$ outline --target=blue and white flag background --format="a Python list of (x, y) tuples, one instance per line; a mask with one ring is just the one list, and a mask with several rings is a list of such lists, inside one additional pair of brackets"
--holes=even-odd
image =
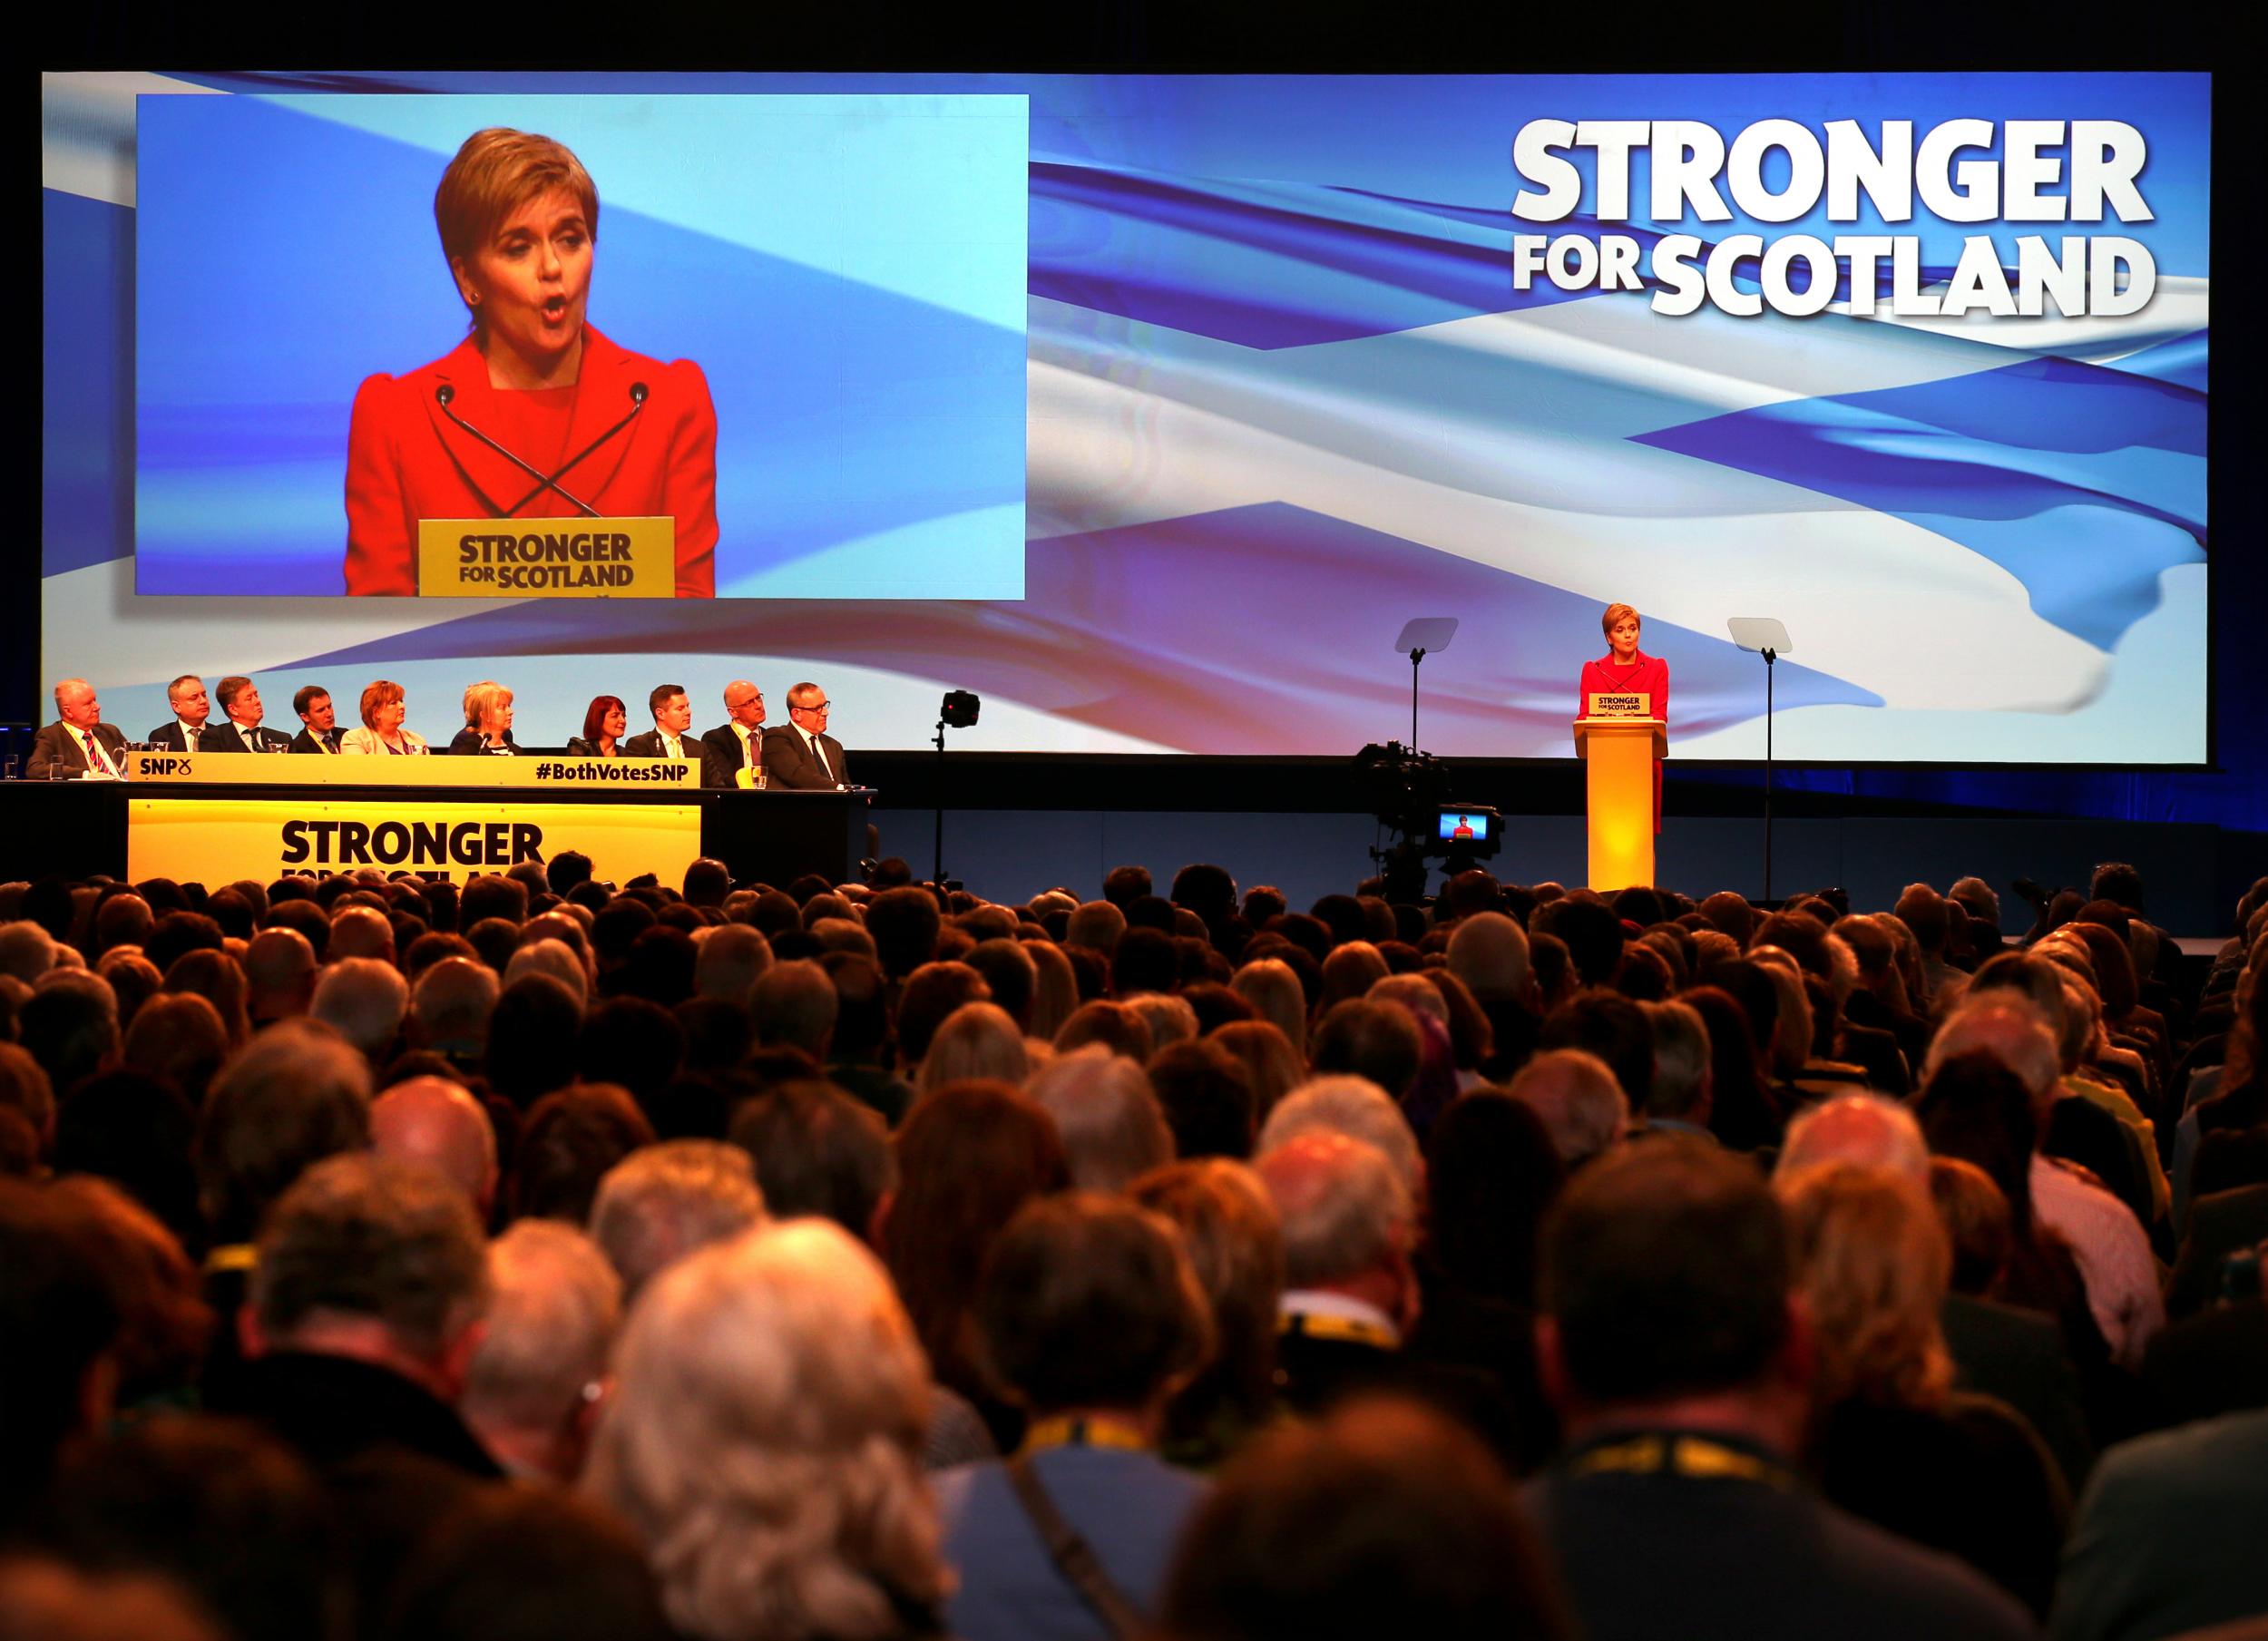
[[(464, 682), (494, 676), (517, 689), (523, 740), (559, 741), (598, 690), (635, 699), (664, 675), (711, 701), (727, 679), (823, 679), (854, 746), (919, 746), (944, 687), (985, 696), (971, 749), (1335, 755), (1406, 728), (1408, 671), (1390, 645), (1407, 617), (1453, 613), (1464, 625), (1424, 670), (1427, 747), (1447, 755), (1564, 757), (1579, 661), (1601, 651), (1598, 610), (1628, 599), (1674, 670), (1674, 746), (1684, 759), (1762, 755), (1763, 669), (1725, 638), (1727, 617), (1777, 615), (1794, 639), (1777, 677), (1775, 751), (1786, 759), (2181, 765), (2204, 759), (2207, 714), (2205, 465), (2210, 79), (2172, 74), (1489, 78), (435, 75), (328, 81), (332, 97), (258, 76), (52, 76), (45, 112), (45, 670), (100, 680), (107, 716), (136, 731), (164, 718), (162, 681), (183, 670), (327, 682), (347, 698), (379, 674), (407, 687), (415, 726), (445, 732)], [(748, 458), (719, 550), (763, 538), (742, 598), (704, 605), (200, 598), (136, 591), (132, 314), (163, 303), (168, 268), (134, 260), (135, 93), (255, 98), (331, 139), (397, 142), (395, 93), (447, 93), (510, 121), (530, 95), (650, 94), (663, 89), (721, 94), (1028, 96), (1028, 247), (1022, 312), (964, 321), (1024, 336), (1023, 596), (875, 600), (893, 542), (914, 542), (931, 519), (877, 515), (871, 487), (801, 487)], [(2002, 220), (1922, 185), (1910, 220), (1755, 213), (1735, 181), (1726, 213), (1653, 215), (1643, 155), (1620, 221), (1579, 150), (1580, 198), (1547, 222), (1516, 217), (1515, 137), (1534, 121), (1701, 121), (1731, 145), (1764, 121), (1928, 132), (1958, 118), (1992, 122), (1961, 162), (2003, 160), (2003, 122), (2116, 122), (2147, 147), (2122, 210), (2082, 208), (2076, 142), (2023, 163), (2066, 220)], [(1892, 258), (1855, 291), (1847, 262), (1805, 312), (1731, 313), (1759, 288), (1751, 260), (1689, 313), (1664, 312), (1665, 269), (1642, 259), (1635, 289), (1515, 288), (1517, 239), (1633, 239), (1647, 259), (1679, 233), (1707, 253), (1739, 234), (1907, 237), (1912, 299), (1892, 302)], [(2083, 282), (2088, 312), (1921, 314), (1975, 269), (1974, 236), (2014, 285), (2027, 238), (2131, 240), (2154, 283), (2132, 313), (2115, 281)], [(616, 210), (666, 222), (716, 280), (766, 278), (794, 256), (729, 242), (601, 178), (601, 327), (606, 328)], [(401, 256), (447, 305), (429, 231)], [(196, 511), (195, 498), (142, 519), (143, 549)], [(1783, 150), (1756, 173), (1766, 191), (1789, 189), (1795, 161)], [(925, 502), (936, 520), (971, 508), (943, 484)], [(700, 337), (630, 344), (703, 358)]]

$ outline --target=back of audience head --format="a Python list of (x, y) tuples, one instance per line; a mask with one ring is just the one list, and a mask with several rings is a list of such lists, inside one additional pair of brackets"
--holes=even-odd
[(626, 1301), (633, 1301), (656, 1275), (689, 1253), (763, 1222), (767, 1211), (749, 1153), (740, 1148), (716, 1141), (685, 1139), (662, 1142), (633, 1152), (603, 1175), (593, 1200), (590, 1232), (621, 1276)]
[(1227, 1024), (1210, 1033), (1205, 1040), (1244, 1064), (1252, 1088), (1256, 1119), (1263, 1122), (1283, 1098), (1307, 1077), (1305, 1063), (1280, 1030), (1268, 1021), (1256, 1019)]
[(1171, 1223), (1127, 1201), (1099, 1193), (1072, 1192), (1028, 1201), (994, 1239), (987, 1257), (973, 1311), (986, 1365), (1006, 1396), (1035, 1415), (1089, 1410), (1152, 1415), (1210, 1359), (1214, 1346), (1210, 1309)]
[(1248, 1157), (1252, 1154), (1258, 1121), (1256, 1099), (1249, 1073), (1243, 1062), (1212, 1039), (1170, 1042), (1152, 1055), (1146, 1069), (1158, 1107), (1172, 1135), (1176, 1155), (1187, 1158), (1205, 1157)]
[(367, 1148), (370, 1137), (371, 1074), (368, 1063), (335, 1031), (313, 1021), (282, 1022), (261, 1035), (222, 1070), (212, 1085), (200, 1118), (194, 1154), (201, 1205), (215, 1244), (250, 1242), (267, 1208), (310, 1164), (334, 1154)]
[(1138, 1012), (1125, 1004), (1100, 998), (1077, 1008), (1056, 1034), (1051, 1044), (1058, 1054), (1072, 1051), (1091, 1043), (1100, 1043), (1112, 1052), (1146, 1063), (1154, 1050), (1149, 1023)]
[(812, 1214), (833, 1221), (861, 1240), (871, 1239), (877, 1209), (890, 1187), (894, 1167), (888, 1135), (879, 1114), (828, 1082), (811, 1079), (780, 1083), (741, 1102), (732, 1116), (728, 1140), (750, 1155), (768, 1213), (780, 1219)]
[(1946, 1060), (1974, 1050), (1991, 1054), (2020, 1078), (2036, 1103), (2045, 1104), (2061, 1076), (2062, 1061), (2055, 1025), (2060, 1021), (2060, 1010), (2051, 1018), (2019, 996), (1988, 993), (1980, 997), (1972, 985), (1968, 1000), (1945, 1021), (1931, 1043), (1921, 1074), (1925, 1085)]
[(550, 1488), (487, 1489), (471, 1495), (442, 1516), (424, 1537), (396, 1583), (389, 1627), (379, 1641), (676, 1641), (656, 1581), (635, 1536), (608, 1511), (576, 1496)]
[(1598, 987), (1608, 985), (1620, 959), (1625, 936), (1620, 921), (1612, 909), (1595, 899), (1569, 895), (1540, 906), (1529, 922), (1532, 962), (1534, 935), (1549, 934), (1563, 943), (1582, 986)]
[(622, 1281), (598, 1245), (578, 1228), (550, 1219), (526, 1219), (516, 1222), (488, 1245), (490, 1291), (482, 1337), (469, 1363), (460, 1410), (470, 1426), (512, 1473), (572, 1482), (579, 1472), (600, 1410), (608, 1359), (623, 1307)]
[(956, 961), (924, 963), (905, 978), (894, 1014), (895, 1032), (902, 1059), (906, 1065), (917, 1064), (928, 1052), (931, 1040), (943, 1021), (963, 1004), (989, 1000), (989, 988), (976, 970)]
[(920, 1346), (874, 1257), (832, 1224), (805, 1219), (750, 1232), (693, 1255), (664, 1275), (630, 1317), (618, 1355), (619, 1388), (593, 1449), (589, 1483), (647, 1542), (677, 1632), (718, 1640), (753, 1634), (855, 1636), (893, 1634), (905, 1607), (933, 1605), (947, 1589), (934, 1512), (918, 1467), (929, 1402)]
[(232, 1049), (220, 1015), (206, 998), (193, 993), (154, 997), (138, 1011), (125, 1036), (122, 1063), (124, 1067), (166, 1079), (194, 1106), (201, 1105), (210, 1084)]
[(461, 1084), (435, 1076), (418, 1076), (390, 1086), (373, 1101), (370, 1113), (371, 1146), (377, 1154), (428, 1167), (461, 1189), (484, 1224), (491, 1213), (499, 1179), (495, 1134), (485, 1109)]
[(1311, 1068), (1319, 1075), (1349, 1074), (1364, 1078), (1399, 1099), (1408, 1090), (1422, 1064), (1424, 1044), (1417, 1025), (1406, 1010), (1392, 1003), (1370, 1001), (1356, 996), (1333, 1005), (1317, 1023), (1310, 1045)]
[(1264, 1152), (1255, 1167), (1278, 1213), (1283, 1233), (1287, 1290), (1325, 1289), (1365, 1283), (1388, 1300), (1381, 1305), (1405, 1326), (1415, 1318), (1416, 1285), (1411, 1265), (1417, 1229), (1412, 1195), (1388, 1157), (1375, 1147), (1341, 1133), (1309, 1131)]
[(346, 1154), (314, 1164), (279, 1198), (261, 1229), (249, 1299), (259, 1350), (340, 1350), (409, 1372), (451, 1402), (460, 1389), (489, 1291), (485, 1244), (470, 1205), (455, 1187), (424, 1167), (365, 1154)]
[(1748, 1160), (1681, 1136), (1619, 1148), (1572, 1178), (1545, 1226), (1540, 1272), (1540, 1354), (1547, 1388), (1571, 1420), (1573, 1439), (1627, 1408), (1641, 1408), (1703, 1395), (1754, 1400), (1756, 1431), (1792, 1451), (1807, 1410), (1808, 1348), (1793, 1300), (1795, 1273), (1784, 1217), (1764, 1179)]
[(20, 1042), (44, 1069), (58, 1098), (66, 1098), (74, 1085), (113, 1064), (120, 1051), (120, 1033), (114, 999), (108, 987), (95, 976), (73, 970), (53, 970), (17, 1011), (16, 1024)]
[(639, 1148), (657, 1143), (654, 1128), (625, 1089), (609, 1084), (574, 1084), (544, 1096), (529, 1109), (513, 1160), (514, 1216), (556, 1217), (578, 1226), (586, 1224), (601, 1180), (615, 1165)]
[(1544, 1216), (1556, 1198), (1567, 1172), (1550, 1136), (1531, 1105), (1501, 1090), (1482, 1087), (1449, 1106), (1428, 1136), (1425, 1206), (1428, 1250), (1442, 1273), (1463, 1290), (1526, 1305), (1532, 1302), (1538, 1235)]
[(2015, 1236), (2010, 1203), (1990, 1175), (1976, 1164), (1956, 1157), (1935, 1156), (1931, 1158), (1929, 1186), (1931, 1200), (1945, 1231), (1951, 1255), (1950, 1284), (1951, 1293), (1987, 1299), (1997, 1295), (2014, 1254)]
[(1031, 1033), (1040, 979), (1037, 961), (1023, 943), (1010, 935), (982, 940), (963, 960), (983, 977), (991, 991), (991, 1001), (1007, 1013), (1022, 1035)]
[(836, 986), (826, 969), (815, 962), (800, 961), (774, 964), (760, 975), (746, 996), (756, 1043), (765, 1047), (786, 1045), (802, 1050), (818, 1062), (827, 1057), (840, 1004)]
[(1374, 1147), (1386, 1157), (1413, 1202), (1423, 1197), (1423, 1167), (1415, 1136), (1397, 1104), (1376, 1085), (1358, 1076), (1337, 1075), (1312, 1079), (1281, 1100), (1264, 1124), (1255, 1149), (1261, 1156), (1299, 1137), (1315, 1133), (1342, 1134)]
[(1169, 1163), (1175, 1156), (1174, 1140), (1144, 1068), (1097, 1043), (1056, 1057), (1032, 1075), (1025, 1092), (1053, 1118), (1065, 1152), (1070, 1183), (1078, 1189), (1106, 1192), (1122, 1189), (1132, 1178)]
[(1644, 1109), (1650, 1092), (1654, 1057), (1654, 1032), (1639, 1002), (1616, 992), (1595, 988), (1579, 992), (1546, 1015), (1538, 1040), (1540, 1050), (1573, 1049), (1586, 1050), (1608, 1065), (1633, 1109)]
[(1935, 1407), (1950, 1386), (1952, 1371), (1938, 1316), (1949, 1287), (1950, 1244), (1928, 1197), (1927, 1164), (1921, 1177), (1853, 1161), (1839, 1161), (1782, 1174), (1774, 1181), (1788, 1218), (1790, 1240), (1819, 1351), (1814, 1391), (1824, 1405), (1849, 1401), (1886, 1407)]
[(1630, 1105), (1613, 1070), (1596, 1055), (1579, 1049), (1545, 1049), (1530, 1060), (1509, 1086), (1509, 1092), (1534, 1109), (1564, 1164), (1570, 1172), (1612, 1147), (1628, 1128)]
[(1885, 1169), (1917, 1186), (1927, 1185), (1929, 1150), (1912, 1110), (1901, 1102), (1863, 1092), (1838, 1096), (1804, 1110), (1790, 1124), (1774, 1168), (1778, 1176), (1791, 1177), (1809, 1168), (1832, 1164), (1848, 1164)]
[(1159, 992), (1140, 992), (1124, 1001), (1124, 1006), (1149, 1026), (1153, 1055), (1168, 1048), (1193, 1040), (1200, 1034), (1195, 1011), (1181, 996)]
[(1235, 972), (1230, 987), (1253, 1005), (1259, 1018), (1275, 1025), (1303, 1060), (1306, 1051), (1307, 1003), (1298, 976), (1289, 964), (1280, 958), (1264, 958), (1246, 962)]
[(448, 956), (430, 965), (417, 979), (412, 993), (411, 1011), (417, 1042), (442, 1051), (477, 1059), (484, 1049), (491, 1019), (501, 991), (497, 973), (484, 964), (462, 956)]
[(963, 1004), (937, 1026), (921, 1060), (917, 1084), (924, 1093), (956, 1081), (982, 1079), (1021, 1085), (1031, 1070), (1022, 1034), (1008, 1012), (986, 1001)]
[(1476, 1000), (1518, 1001), (1524, 998), (1530, 978), (1529, 934), (1511, 918), (1498, 911), (1484, 911), (1461, 919), (1450, 933), (1446, 954), (1449, 972), (1463, 983)]
[(893, 1136), (898, 1185), (885, 1209), (882, 1242), (890, 1272), (941, 1378), (973, 1382), (961, 1333), (987, 1249), (1001, 1227), (1027, 1199), (1065, 1188), (1070, 1179), (1061, 1140), (1047, 1111), (1007, 1084), (962, 1081), (933, 1090), (917, 1102)]
[(1490, 1641), (1505, 1636), (1551, 1638), (1571, 1634), (1561, 1599), (1504, 1473), (1481, 1444), (1461, 1427), (1414, 1403), (1368, 1399), (1348, 1403), (1317, 1424), (1286, 1426), (1257, 1441), (1223, 1472), (1219, 1483), (1188, 1524), (1162, 1598), (1162, 1625), (1178, 1641), (1256, 1641), (1280, 1636), (1407, 1634), (1446, 1641)]
[[(136, 1421), (75, 1455), (56, 1492), (43, 1537), (76, 1566), (116, 1576), (156, 1574), (171, 1579), (224, 1624), (234, 1641), (299, 1641), (333, 1633), (337, 1598), (333, 1570), (337, 1548), (331, 1498), (302, 1459), (259, 1426), (246, 1421), (177, 1414)], [(138, 1641), (156, 1641), (151, 1632), (136, 1630)]]
[(333, 1028), (374, 1065), (384, 1064), (399, 1037), (408, 1003), (408, 988), (389, 959), (351, 956), (334, 960), (318, 979), (308, 1015)]
[(593, 1083), (616, 1083), (630, 1090), (643, 1108), (650, 1107), (681, 1070), (684, 1050), (683, 1031), (668, 1008), (642, 997), (617, 996), (599, 1004), (584, 1018), (578, 1040), (576, 1063), (581, 1079)]
[(1222, 1157), (1173, 1162), (1141, 1177), (1128, 1187), (1129, 1199), (1176, 1224), (1210, 1309), (1216, 1343), (1215, 1359), (1191, 1391), (1198, 1393), (1175, 1421), (1180, 1434), (1198, 1438), (1209, 1426), (1215, 1407), (1222, 1403), (1250, 1426), (1264, 1422), (1274, 1406), (1276, 1312), (1285, 1280), (1282, 1229), (1272, 1198), (1249, 1167)]
[(926, 889), (909, 886), (889, 889), (875, 896), (867, 906), (865, 925), (875, 943), (878, 960), (885, 974), (894, 981), (904, 981), (933, 959), (942, 924), (942, 915), (935, 900)]

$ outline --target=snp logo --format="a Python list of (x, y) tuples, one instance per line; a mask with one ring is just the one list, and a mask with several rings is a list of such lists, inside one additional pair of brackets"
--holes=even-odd
[(162, 777), (190, 777), (193, 775), (193, 759), (187, 756), (158, 756), (145, 757), (141, 766), (142, 772), (147, 776)]

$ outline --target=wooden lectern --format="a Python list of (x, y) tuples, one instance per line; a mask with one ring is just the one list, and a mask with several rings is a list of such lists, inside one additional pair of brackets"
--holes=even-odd
[(1575, 720), (1573, 730), (1579, 754), (1587, 763), (1589, 860), (1588, 886), (1608, 894), (1632, 885), (1652, 885), (1655, 868), (1655, 765), (1666, 753), (1666, 724), (1657, 717), (1586, 717)]

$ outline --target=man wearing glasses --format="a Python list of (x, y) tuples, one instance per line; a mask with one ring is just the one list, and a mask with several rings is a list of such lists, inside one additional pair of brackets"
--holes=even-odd
[(787, 692), (790, 724), (765, 728), (763, 738), (763, 765), (771, 785), (797, 789), (832, 789), (848, 786), (847, 764), (840, 742), (826, 733), (830, 704), (824, 690), (816, 683), (799, 682)]
[(766, 706), (762, 691), (749, 680), (736, 679), (727, 685), (722, 695), (728, 721), (702, 734), (701, 741), (710, 749), (704, 772), (706, 785), (728, 786), (742, 783), (738, 778), (744, 770), (751, 775), (764, 762)]

